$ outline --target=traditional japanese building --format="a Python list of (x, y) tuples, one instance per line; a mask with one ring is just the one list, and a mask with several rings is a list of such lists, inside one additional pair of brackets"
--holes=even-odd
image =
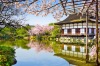
[[(79, 42), (79, 41), (84, 43), (85, 42), (86, 32), (86, 17), (84, 14), (82, 17), (76, 14), (72, 14), (68, 16), (65, 20), (55, 23), (55, 24), (60, 26), (60, 33), (61, 31), (60, 37), (60, 41), (63, 42), (75, 42), (73, 43)], [(93, 39), (96, 33), (96, 26), (95, 19), (96, 18), (90, 17), (88, 21), (88, 37), (89, 39)], [(100, 32), (100, 22), (99, 20), (98, 28), (99, 28), (98, 32)]]

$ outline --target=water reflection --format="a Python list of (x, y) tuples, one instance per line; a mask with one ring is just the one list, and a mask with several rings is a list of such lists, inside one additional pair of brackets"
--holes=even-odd
[(27, 44), (28, 47), (33, 48), (34, 48), (36, 52), (44, 51), (49, 52), (53, 52), (52, 46), (47, 46), (47, 45), (40, 42), (38, 42), (30, 41), (29, 44)]
[(28, 49), (30, 48), (26, 45), (29, 41), (22, 39), (17, 39), (15, 40), (8, 40), (4, 41), (6, 40), (1, 40), (0, 43), (0, 45), (9, 47), (13, 47), (20, 48), (20, 47), (24, 49)]
[[(15, 57), (16, 55), (17, 64), (13, 65), (14, 66), (69, 66), (69, 61), (70, 62), (73, 62), (66, 59), (64, 58), (69, 58), (70, 57), (74, 58), (74, 57), (78, 58), (85, 59), (85, 47), (83, 46), (79, 46), (68, 44), (62, 44), (52, 41), (54, 42), (50, 41), (36, 41), (38, 42), (33, 41), (27, 42), (29, 41), (21, 39), (17, 39), (13, 41), (0, 41), (1, 44), (0, 45), (5, 46), (9, 46), (16, 49), (15, 52), (16, 52)], [(56, 54), (60, 54), (59, 56)], [(73, 63), (70, 64), (70, 65), (71, 66), (71, 64), (75, 64)], [(64, 54), (64, 57), (63, 56)]]
[(59, 57), (55, 56), (54, 57), (54, 53), (52, 45), (48, 44), (44, 44), (40, 42), (36, 42), (32, 41), (28, 43), (27, 46), (31, 48), (27, 50), (26, 49), (18, 48), (16, 50), (16, 54), (17, 64), (13, 65), (16, 66), (69, 66), (69, 63), (65, 60)]
[(71, 45), (67, 45), (63, 44), (62, 54), (64, 55), (68, 55), (74, 57), (82, 57), (80, 58), (85, 59), (85, 54), (86, 56), (85, 50), (85, 46), (79, 46)]
[(85, 52), (85, 46), (81, 46), (69, 45), (63, 44), (63, 49), (62, 50), (70, 51), (79, 52)]

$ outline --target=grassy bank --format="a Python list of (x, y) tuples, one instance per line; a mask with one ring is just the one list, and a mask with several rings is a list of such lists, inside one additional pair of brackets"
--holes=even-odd
[(86, 63), (85, 59), (74, 57), (69, 56), (60, 54), (55, 54), (55, 55), (60, 57), (66, 60), (71, 64), (73, 64), (77, 66), (96, 66), (96, 64), (97, 63), (93, 62)]

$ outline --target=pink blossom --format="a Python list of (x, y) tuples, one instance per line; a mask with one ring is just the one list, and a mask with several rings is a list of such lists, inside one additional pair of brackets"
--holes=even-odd
[(44, 34), (45, 32), (49, 32), (55, 27), (51, 26), (44, 26), (36, 25), (36, 26), (31, 28), (28, 32), (30, 35), (34, 35), (35, 33), (35, 35)]
[(49, 52), (53, 52), (53, 50), (51, 46), (48, 46), (44, 44), (37, 42), (30, 41), (30, 43), (26, 45), (29, 46), (27, 47), (34, 48), (37, 52), (44, 51)]
[(96, 46), (94, 44), (91, 49), (89, 54), (91, 57), (92, 59), (96, 54)]

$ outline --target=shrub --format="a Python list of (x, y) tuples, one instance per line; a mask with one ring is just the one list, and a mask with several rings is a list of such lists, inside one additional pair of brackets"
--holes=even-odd
[(14, 49), (10, 47), (0, 46), (0, 66), (12, 66), (10, 65), (14, 64), (15, 60), (14, 61), (15, 58), (13, 57), (15, 57), (14, 53), (15, 55), (15, 50)]

